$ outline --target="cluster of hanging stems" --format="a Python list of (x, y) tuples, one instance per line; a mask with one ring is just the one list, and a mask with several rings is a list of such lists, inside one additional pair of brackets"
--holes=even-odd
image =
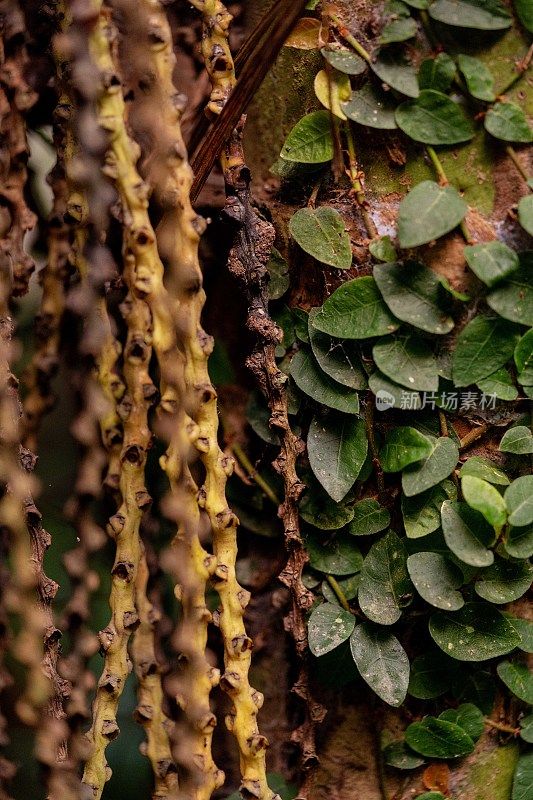
[[(143, 751), (152, 763), (155, 799), (208, 800), (226, 779), (213, 760), (211, 744), (217, 721), (211, 708), (210, 692), (219, 683), (231, 701), (225, 724), (235, 738), (239, 756), (242, 796), (248, 800), (280, 800), (267, 784), (265, 758), (268, 741), (260, 734), (256, 717), (264, 699), (248, 680), (252, 646), (242, 621), (249, 596), (236, 579), (237, 519), (227, 503), (224, 489), (234, 463), (219, 447), (216, 395), (206, 369), (213, 342), (200, 325), (205, 298), (197, 249), (205, 224), (189, 203), (193, 177), (179, 124), (186, 104), (173, 85), (174, 54), (168, 18), (161, 0), (79, 0), (46, 6), (57, 102), (53, 134), (57, 161), (49, 178), (54, 200), (47, 228), (47, 261), (39, 274), (42, 290), (33, 357), (26, 371), (23, 403), (12, 370), (17, 354), (11, 318), (11, 298), (26, 293), (33, 265), (24, 248), (26, 234), (37, 222), (26, 202), (28, 145), (24, 117), (38, 98), (25, 81), (29, 18), (16, 0), (0, 0), (1, 235), (0, 404), (0, 555), (8, 557), (9, 568), (0, 575), (0, 659), (6, 650), (24, 666), (25, 685), (19, 692), (17, 710), (22, 723), (35, 727), (36, 754), (43, 767), (49, 799), (100, 798), (111, 773), (106, 757), (107, 745), (118, 736), (117, 711), (128, 675), (134, 668), (138, 686), (136, 717), (146, 730)], [(53, 379), (63, 358), (61, 329), (68, 321), (78, 363), (69, 366), (81, 409), (72, 429), (81, 455), (68, 512), (78, 533), (78, 546), (64, 557), (73, 592), (62, 620), (69, 634), (70, 653), (62, 657), (51, 603), (58, 587), (44, 572), (43, 557), (50, 541), (32, 498), (38, 488), (32, 476), (41, 421), (54, 404)], [(182, 712), (176, 724), (165, 716), (162, 671), (155, 630), (158, 614), (148, 597), (149, 568), (143, 528), (152, 501), (146, 487), (146, 462), (155, 436), (167, 444), (159, 463), (169, 484), (161, 509), (175, 527), (175, 536), (164, 563), (172, 570), (181, 611), (173, 640), (182, 658), (174, 696)], [(227, 36), (230, 16), (218, 0), (193, 0), (204, 18), (203, 52), (213, 88), (208, 111), (218, 114), (236, 82)], [(111, 577), (110, 622), (96, 637), (90, 632), (90, 602), (99, 580), (89, 564), (106, 537), (91, 512), (104, 487), (115, 508), (105, 529), (116, 545)], [(239, 182), (243, 162), (238, 135), (222, 161), (228, 185), (239, 202), (249, 202)], [(219, 627), (225, 652), (222, 671), (212, 665), (206, 649), (210, 624)], [(8, 798), (13, 765), (0, 757), (0, 799)], [(94, 687), (87, 661), (99, 649), (103, 659), (102, 674)], [(293, 473), (287, 510), (292, 519), (301, 486)], [(277, 333), (274, 329), (265, 354), (263, 382), (270, 380), (269, 365)], [(216, 588), (221, 606), (212, 614), (205, 601), (209, 586)], [(258, 258), (263, 273), (272, 238), (265, 234)], [(285, 430), (285, 455), (296, 459), (298, 444)], [(10, 685), (5, 662), (0, 660), (0, 694)], [(287, 409), (278, 395), (278, 427), (284, 430)], [(8, 733), (0, 716), (0, 746), (8, 742)], [(94, 690), (92, 713), (86, 707), (87, 692)], [(234, 265), (247, 255), (236, 249)], [(152, 224), (152, 208), (157, 209), (158, 226)]]

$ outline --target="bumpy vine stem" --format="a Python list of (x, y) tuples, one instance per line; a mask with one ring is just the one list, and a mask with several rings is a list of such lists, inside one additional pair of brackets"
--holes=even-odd
[(191, 4), (201, 12), (205, 21), (202, 40), (202, 54), (206, 68), (212, 84), (212, 90), (207, 110), (216, 115), (220, 113), (236, 83), (236, 79), (232, 56), (228, 44), (228, 32), (232, 17), (220, 0), (191, 0)]

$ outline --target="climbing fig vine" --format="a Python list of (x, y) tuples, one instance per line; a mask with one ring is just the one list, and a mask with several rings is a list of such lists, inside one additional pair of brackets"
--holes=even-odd
[[(173, 800), (310, 800), (362, 798), (438, 800), (533, 800), (533, 617), (529, 600), (533, 578), (533, 199), (531, 78), (533, 15), (529, 0), (382, 0), (370, 2), (279, 0), (270, 5), (203, 0), (67, 0), (59, 2), (0, 0), (0, 800), (39, 795), (54, 800), (169, 798)], [(284, 122), (255, 133), (272, 104)], [(264, 165), (272, 139), (277, 145), (265, 178)], [(277, 71), (286, 58), (293, 66), (280, 82)], [(273, 75), (274, 96), (261, 101)], [(500, 215), (491, 213), (498, 190)]]

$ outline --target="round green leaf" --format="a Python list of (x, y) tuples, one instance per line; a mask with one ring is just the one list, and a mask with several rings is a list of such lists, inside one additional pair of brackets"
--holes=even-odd
[(307, 439), (307, 446), (310, 465), (316, 477), (333, 500), (340, 502), (352, 486), (357, 478), (366, 458), (368, 446), (364, 421), (355, 417), (331, 413), (316, 415), (312, 420)]
[(488, 102), (493, 102), (496, 98), (494, 90), (494, 78), (488, 67), (480, 60), (468, 55), (460, 54), (457, 59), (459, 68), (464, 77), (469, 93), (476, 98)]
[(363, 561), (361, 553), (353, 537), (345, 534), (340, 534), (329, 538), (315, 531), (305, 531), (305, 545), (309, 555), (309, 563), (312, 568), (325, 573), (336, 575), (351, 575), (360, 571)]
[(288, 264), (279, 251), (273, 246), (267, 268), (269, 274), (268, 291), (268, 296), (270, 300), (280, 299), (289, 287), (289, 268)]
[(408, 465), (427, 457), (432, 451), (432, 441), (413, 427), (400, 427), (392, 430), (387, 436), (383, 447), (379, 455), (382, 468), (386, 472), (398, 472)]
[(483, 733), (485, 729), (483, 712), (477, 706), (472, 703), (464, 703), (455, 709), (447, 709), (439, 715), (439, 718), (453, 723), (459, 725), (476, 742)]
[(533, 252), (520, 254), (520, 268), (501, 284), (490, 292), (487, 298), (487, 302), (491, 308), (504, 318), (533, 328)]
[(478, 456), (473, 456), (466, 461), (461, 467), (460, 476), (462, 478), (468, 475), (482, 479), (496, 485), (509, 485), (510, 481), (505, 473), (488, 460)]
[(493, 528), (489, 525), (481, 514), (462, 502), (447, 501), (442, 504), (441, 511), (441, 516), (443, 532), (446, 543), (451, 551), (464, 563), (476, 567), (490, 566), (494, 560), (494, 553), (488, 548), (493, 544), (495, 537)]
[(341, 107), (347, 117), (358, 124), (377, 129), (390, 130), (397, 128), (395, 117), (396, 100), (388, 94), (378, 89), (368, 82), (360, 89), (353, 92), (348, 102), (343, 103)]
[(401, 248), (407, 248), (416, 247), (427, 243), (444, 235), (455, 228), (463, 219), (467, 211), (467, 206), (455, 188), (450, 186), (442, 187), (432, 181), (423, 181), (415, 186), (400, 203), (398, 215), (398, 234)]
[(292, 236), (302, 249), (322, 263), (341, 269), (347, 269), (351, 266), (352, 256), (350, 239), (345, 230), (344, 222), (340, 214), (330, 207), (324, 206), (317, 209), (304, 208), (299, 210), (294, 214), (289, 223), (289, 229)]
[(350, 646), (353, 658), (363, 679), (382, 700), (392, 706), (397, 707), (401, 705), (406, 696), (409, 679), (409, 660), (402, 646), (395, 636), (387, 631), (368, 623), (355, 626), (350, 638)]
[(514, 695), (524, 702), (533, 705), (533, 673), (525, 663), (503, 661), (497, 665), (497, 671), (500, 678)]
[(397, 329), (399, 324), (389, 311), (382, 298), (373, 278), (366, 276), (344, 283), (329, 297), (313, 318), (312, 323), (313, 327), (332, 336), (349, 339), (362, 339), (378, 336), (382, 336)]
[(381, 45), (385, 45), (398, 42), (402, 42), (414, 37), (417, 32), (417, 25), (415, 19), (408, 17), (390, 21), (383, 29), (378, 40)]
[(422, 407), (422, 401), (420, 395), (416, 392), (407, 390), (384, 375), (380, 371), (375, 371), (369, 378), (369, 386), (371, 390), (376, 397), (376, 407), (378, 411), (385, 411), (391, 408), (417, 410)]
[(425, 763), (423, 758), (415, 754), (409, 750), (403, 741), (398, 741), (390, 744), (385, 747), (382, 752), (384, 763), (397, 769), (404, 770), (410, 770), (418, 768)]
[(523, 526), (530, 525), (533, 521), (533, 475), (527, 475), (515, 479), (506, 490), (504, 496), (506, 506), (509, 513), (509, 523), (514, 526)]
[(428, 757), (446, 759), (464, 756), (472, 752), (474, 748), (474, 742), (461, 726), (450, 722), (432, 717), (425, 717), (422, 721), (413, 723), (405, 730), (405, 738), (408, 745), (416, 752)]
[(490, 525), (499, 530), (505, 524), (507, 517), (506, 503), (496, 488), (482, 479), (467, 475), (462, 478), (462, 489), (464, 498), (470, 507), (480, 512)]
[(508, 603), (518, 599), (530, 588), (533, 577), (533, 566), (526, 562), (513, 563), (500, 559), (483, 571), (475, 584), (475, 591), (482, 598), (492, 603), (501, 604)]
[(411, 665), (411, 669), (408, 693), (415, 698), (426, 700), (441, 696), (450, 688), (452, 674), (457, 665), (444, 656), (441, 651), (430, 651), (415, 658)]
[(530, 0), (513, 0), (515, 10), (522, 24), (529, 32), (533, 32), (533, 7)]
[(520, 737), (529, 744), (533, 744), (533, 714), (529, 714), (529, 715), (520, 720)]
[(479, 389), (487, 395), (493, 395), (497, 398), (508, 401), (515, 400), (518, 396), (518, 391), (515, 386), (511, 375), (507, 369), (502, 367), (489, 375), (485, 378), (481, 379), (477, 382)]
[(520, 644), (520, 636), (507, 618), (491, 605), (484, 603), (468, 603), (456, 612), (447, 612), (439, 611), (432, 615), (429, 625), (430, 634), (438, 646), (448, 655), (460, 661), (477, 662), (507, 654)]
[(418, 75), (419, 86), (421, 90), (430, 89), (442, 92), (446, 92), (451, 85), (456, 72), (455, 62), (447, 53), (440, 53), (434, 58), (430, 58), (423, 61), (420, 67)]
[(491, 286), (519, 268), (519, 260), (516, 252), (503, 243), (498, 241), (489, 242), (465, 247), (463, 252), (470, 268), (487, 286)]
[(521, 226), (533, 237), (533, 194), (530, 193), (524, 197), (522, 197), (518, 204), (518, 218)]
[(281, 158), (286, 161), (313, 164), (319, 164), (332, 160), (334, 153), (334, 148), (329, 111), (321, 110), (310, 113), (303, 117), (293, 128), (286, 139), (280, 154)]
[(411, 599), (412, 585), (407, 572), (405, 548), (402, 541), (393, 531), (389, 532), (373, 545), (363, 563), (358, 597), (361, 610), (372, 621), (384, 625), (394, 624), (401, 617), (401, 608)]
[(436, 0), (429, 7), (429, 15), (437, 21), (456, 27), (470, 28), (489, 31), (502, 30), (510, 27), (512, 23), (512, 17), (504, 6), (497, 0)]
[(317, 402), (348, 414), (357, 414), (359, 410), (359, 400), (355, 391), (334, 381), (321, 370), (313, 356), (309, 351), (302, 349), (295, 354), (290, 365), (290, 373), (296, 384), (300, 390)]
[(514, 775), (511, 800), (533, 800), (533, 752), (528, 752), (521, 755), (518, 760)]
[[(514, 359), (517, 369), (520, 374), (519, 379), (521, 383), (529, 384), (529, 382), (533, 383), (533, 328), (520, 338), (515, 348), (514, 355)], [(529, 375), (529, 380), (524, 379)]]
[(349, 50), (337, 49), (328, 49), (327, 47), (321, 49), (321, 54), (332, 67), (340, 72), (350, 75), (359, 75), (363, 74), (367, 67), (366, 63), (361, 57)]
[(524, 112), (520, 107), (513, 103), (509, 102), (497, 102), (488, 111), (485, 117), (484, 124), (486, 131), (496, 138), (505, 141), (525, 143), (529, 143), (533, 141), (533, 135)]
[(374, 73), (386, 84), (397, 91), (409, 97), (416, 98), (419, 93), (416, 71), (412, 65), (405, 61), (403, 57), (387, 49), (381, 51), (375, 61), (371, 62), (370, 66)]
[(458, 447), (454, 441), (447, 437), (440, 437), (433, 446), (431, 454), (423, 461), (418, 464), (407, 467), (402, 474), (402, 487), (405, 494), (409, 497), (417, 495), (441, 482), (451, 474), (455, 468), (459, 457)]
[(425, 537), (439, 528), (441, 521), (440, 510), (444, 501), (455, 499), (457, 492), (455, 485), (450, 481), (446, 480), (433, 487), (413, 497), (402, 495), (401, 502), (402, 514), (407, 537), (413, 539)]
[(505, 432), (500, 442), (499, 449), (503, 452), (508, 452), (518, 454), (529, 454), (533, 453), (533, 435), (529, 427), (523, 426), (514, 426)]
[(324, 655), (337, 647), (349, 638), (355, 626), (355, 618), (351, 613), (334, 604), (325, 603), (316, 607), (311, 614), (308, 624), (308, 634), (309, 648), (312, 654), (319, 657)]
[(395, 248), (389, 236), (385, 235), (372, 240), (369, 244), (369, 250), (372, 256), (378, 261), (390, 263), (396, 261), (397, 255)]
[(354, 341), (337, 339), (325, 334), (313, 327), (313, 321), (319, 309), (312, 309), (309, 315), (309, 322), (308, 327), (309, 339), (313, 353), (321, 369), (334, 380), (353, 389), (365, 389), (367, 381), (361, 363), (358, 346)]
[(307, 489), (300, 503), (300, 514), (306, 522), (321, 530), (336, 530), (343, 527), (353, 519), (353, 512), (352, 508), (342, 505), (334, 501), (322, 490), (320, 485), (307, 477)]
[(395, 116), (398, 127), (413, 140), (432, 145), (450, 145), (468, 141), (474, 137), (474, 128), (472, 123), (460, 106), (446, 95), (432, 89), (420, 90), (418, 98), (406, 101), (397, 108)]
[(453, 319), (446, 314), (440, 306), (440, 281), (433, 271), (418, 262), (409, 261), (403, 264), (392, 263), (375, 265), (374, 270), (374, 278), (386, 303), (394, 315), (399, 319), (425, 331), (437, 334), (444, 334), (450, 332), (454, 325)]
[(521, 638), (521, 641), (518, 646), (522, 651), (529, 653), (533, 653), (533, 621), (521, 618), (513, 617), (507, 617)]
[(463, 596), (456, 590), (463, 584), (463, 577), (461, 572), (451, 561), (441, 554), (430, 552), (419, 552), (408, 557), (407, 562), (408, 571), (411, 579), (420, 596), (430, 604), (438, 608), (449, 610), (459, 610), (464, 604)]
[(456, 387), (467, 386), (485, 378), (509, 361), (513, 354), (517, 336), (516, 330), (501, 319), (475, 316), (466, 326), (458, 337), (452, 359), (452, 369), (453, 381)]
[(348, 529), (351, 534), (356, 536), (373, 534), (381, 531), (387, 528), (390, 523), (390, 515), (387, 509), (382, 506), (374, 499), (364, 499), (353, 505), (354, 516), (349, 525)]
[(412, 390), (429, 391), (436, 391), (438, 387), (438, 369), (435, 357), (429, 345), (421, 338), (415, 334), (404, 334), (384, 337), (375, 344), (372, 351), (374, 360), (379, 370), (392, 380)]
[(504, 543), (505, 550), (512, 558), (526, 559), (533, 556), (533, 526), (525, 526), (523, 527), (510, 527), (506, 541)]

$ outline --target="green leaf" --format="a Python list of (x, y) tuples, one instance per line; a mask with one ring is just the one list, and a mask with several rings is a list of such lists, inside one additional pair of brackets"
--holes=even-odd
[(520, 720), (520, 728), (521, 726), (520, 734), (521, 738), (528, 743), (533, 744), (533, 714), (529, 714), (529, 715)]
[(488, 482), (474, 476), (466, 475), (462, 480), (462, 488), (464, 499), (472, 509), (480, 512), (490, 525), (491, 525), (497, 530), (501, 529), (507, 520), (507, 511), (505, 502), (498, 490)]
[(441, 511), (441, 516), (443, 532), (446, 543), (451, 551), (463, 562), (474, 567), (481, 567), (490, 566), (494, 560), (494, 555), (489, 548), (493, 543), (495, 538), (494, 531), (481, 514), (462, 502), (447, 501), (442, 504)]
[[(349, 601), (357, 597), (360, 580), (360, 575), (356, 574), (343, 579), (338, 579), (338, 584), (346, 599)], [(339, 601), (330, 585), (327, 581), (323, 581), (321, 587), (322, 593), (327, 602), (340, 605)]]
[(338, 118), (346, 121), (346, 117), (341, 107), (341, 103), (345, 102), (349, 99), (351, 92), (350, 80), (347, 74), (333, 69), (327, 70), (321, 70), (315, 75), (314, 86), (315, 95), (322, 105)]
[(460, 661), (477, 662), (507, 654), (520, 644), (520, 636), (509, 620), (491, 604), (474, 602), (468, 603), (456, 612), (447, 612), (439, 611), (432, 615), (429, 625), (429, 631), (436, 644), (448, 655)]
[(464, 604), (463, 596), (456, 590), (463, 584), (463, 577), (460, 569), (442, 554), (430, 552), (419, 552), (408, 557), (407, 562), (408, 572), (415, 587), (422, 598), (435, 607), (447, 610), (459, 610)]
[(306, 478), (307, 489), (301, 501), (299, 510), (302, 517), (306, 522), (321, 530), (336, 530), (341, 528), (352, 520), (353, 516), (353, 512), (352, 508), (342, 505), (333, 501), (315, 480), (310, 476)]
[(487, 112), (484, 119), (484, 126), (487, 132), (496, 138), (504, 141), (526, 143), (533, 141), (533, 135), (524, 112), (518, 105), (510, 102), (496, 102)]
[(459, 458), (459, 452), (456, 443), (448, 437), (440, 437), (433, 446), (431, 454), (421, 463), (407, 467), (402, 474), (402, 487), (406, 496), (411, 497), (419, 494), (441, 482), (453, 472)]
[(349, 50), (341, 49), (330, 49), (326, 47), (321, 49), (321, 54), (332, 67), (340, 72), (350, 75), (360, 75), (364, 73), (367, 67), (366, 63), (361, 57)]
[(533, 752), (527, 752), (519, 757), (514, 775), (511, 800), (533, 800)]
[(513, 0), (515, 10), (522, 24), (529, 32), (533, 32), (533, 7), (531, 4), (530, 0)]
[(497, 672), (500, 678), (514, 695), (524, 702), (533, 705), (533, 674), (525, 663), (514, 662), (510, 662), (506, 660), (497, 665)]
[(410, 770), (418, 768), (425, 763), (423, 758), (415, 754), (409, 750), (403, 741), (398, 741), (390, 744), (385, 747), (382, 752), (382, 756), (385, 764), (400, 770)]
[(533, 475), (525, 475), (514, 480), (506, 490), (504, 496), (506, 506), (509, 513), (509, 523), (514, 526), (523, 526), (530, 525), (533, 521)]
[(524, 197), (522, 197), (518, 204), (518, 217), (520, 224), (526, 232), (533, 236), (533, 194), (530, 193)]
[(340, 534), (329, 538), (317, 532), (311, 531), (305, 531), (305, 544), (309, 557), (310, 566), (318, 571), (334, 575), (352, 575), (360, 570), (363, 562), (361, 553), (353, 537), (345, 534)]
[(533, 382), (533, 329), (531, 329), (520, 338), (515, 348), (514, 355), (514, 360), (519, 374), (518, 378), (520, 383), (528, 384)]
[(409, 97), (416, 98), (419, 93), (417, 78), (415, 68), (400, 55), (387, 49), (381, 51), (375, 61), (371, 62), (370, 66), (374, 73), (386, 84), (393, 89)]
[(376, 397), (376, 407), (378, 411), (385, 411), (391, 408), (407, 408), (410, 410), (419, 410), (422, 406), (422, 401), (420, 395), (416, 392), (412, 391), (408, 391), (403, 387), (388, 378), (378, 371), (376, 371), (369, 377), (369, 386), (371, 390)]
[(456, 668), (456, 663), (446, 658), (441, 651), (429, 651), (417, 657), (412, 661), (408, 692), (411, 696), (424, 700), (432, 699), (441, 696), (450, 688), (452, 674)]
[(459, 69), (464, 76), (469, 93), (477, 99), (488, 102), (493, 102), (496, 98), (494, 90), (494, 78), (488, 67), (480, 60), (468, 55), (461, 54), (457, 56)]
[(475, 591), (482, 598), (492, 603), (501, 604), (508, 603), (518, 599), (527, 592), (531, 585), (533, 573), (533, 566), (526, 562), (513, 563), (500, 559), (483, 571), (475, 584)]
[(347, 269), (351, 266), (352, 256), (350, 240), (349, 236), (346, 232), (344, 222), (340, 214), (329, 206), (323, 206), (316, 209), (306, 208), (298, 210), (292, 217), (289, 223), (289, 229), (292, 236), (302, 249), (322, 263), (341, 269)]
[(423, 61), (420, 67), (418, 75), (419, 86), (421, 90), (432, 89), (442, 92), (446, 92), (450, 87), (456, 73), (456, 67), (452, 58), (447, 53), (440, 53), (434, 58), (430, 58)]
[(344, 283), (327, 299), (312, 321), (313, 328), (336, 337), (350, 339), (363, 339), (386, 334), (397, 329), (399, 324), (390, 313), (381, 296), (373, 278), (366, 276)]
[(505, 432), (500, 442), (499, 449), (503, 452), (508, 452), (518, 454), (529, 454), (533, 453), (533, 435), (529, 427), (519, 425), (511, 428)]
[(270, 257), (267, 265), (267, 269), (270, 277), (268, 284), (268, 294), (269, 300), (275, 300), (281, 298), (285, 293), (289, 287), (289, 265), (277, 249), (273, 246)]
[(326, 603), (317, 606), (312, 612), (308, 624), (308, 634), (309, 648), (312, 654), (318, 657), (322, 656), (334, 649), (349, 638), (355, 626), (355, 618), (351, 613), (334, 604)]
[(533, 622), (529, 620), (516, 617), (507, 617), (521, 638), (521, 642), (517, 646), (523, 651), (529, 653), (533, 653)]
[(387, 436), (383, 447), (379, 455), (382, 468), (386, 472), (398, 472), (408, 465), (426, 458), (432, 452), (432, 441), (413, 427), (400, 427), (392, 430)]
[(387, 509), (382, 506), (374, 499), (364, 499), (353, 505), (354, 516), (349, 525), (348, 529), (351, 534), (356, 536), (373, 534), (381, 531), (387, 528), (390, 523), (390, 515)]
[(494, 676), (489, 672), (475, 668), (474, 672), (467, 672), (455, 661), (458, 669), (452, 677), (452, 693), (455, 699), (461, 702), (472, 702), (481, 709), (486, 714), (491, 714), (495, 700), (495, 685)]
[(533, 328), (533, 252), (520, 254), (521, 267), (499, 286), (488, 294), (487, 301), (491, 308), (504, 318)]
[(310, 113), (303, 117), (293, 128), (286, 139), (280, 154), (281, 158), (286, 161), (313, 164), (323, 163), (332, 160), (334, 153), (334, 148), (329, 111), (321, 110)]
[(400, 203), (398, 215), (398, 234), (401, 248), (407, 248), (416, 247), (427, 243), (444, 235), (455, 228), (463, 219), (467, 211), (467, 205), (454, 187), (441, 187), (433, 181), (423, 181), (415, 186)]
[(407, 135), (415, 141), (431, 145), (450, 145), (468, 141), (474, 137), (474, 128), (472, 123), (460, 106), (446, 95), (432, 89), (425, 89), (420, 91), (418, 98), (406, 101), (397, 107), (395, 116), (398, 127)]
[(402, 0), (405, 4), (416, 9), (422, 10), (423, 9), (427, 9), (429, 4), (430, 0)]
[(409, 660), (402, 646), (396, 637), (389, 632), (368, 623), (363, 623), (355, 627), (350, 638), (350, 646), (353, 658), (363, 679), (382, 700), (392, 706), (397, 707), (401, 705), (406, 696), (409, 679)]
[(375, 344), (372, 351), (374, 360), (379, 370), (392, 380), (412, 390), (429, 391), (436, 391), (438, 387), (438, 369), (435, 357), (430, 347), (425, 341), (415, 334), (404, 334), (384, 337)]
[(496, 485), (509, 485), (510, 481), (506, 474), (498, 468), (490, 461), (478, 456), (473, 456), (466, 461), (461, 467), (460, 476), (462, 478), (468, 475), (482, 479)]
[(504, 545), (506, 552), (513, 558), (525, 559), (533, 556), (533, 526), (526, 526), (524, 527), (510, 527), (508, 535)]
[(458, 336), (452, 359), (452, 372), (454, 385), (458, 387), (467, 386), (489, 376), (497, 369), (509, 361), (513, 354), (516, 341), (516, 330), (501, 319), (485, 317), (480, 315), (473, 318)]
[(422, 264), (414, 261), (408, 261), (404, 263), (377, 264), (374, 268), (374, 278), (386, 303), (393, 314), (399, 319), (425, 331), (437, 334), (449, 333), (454, 325), (453, 319), (446, 314), (440, 306), (440, 281), (433, 271), (429, 269)]
[(519, 260), (516, 252), (502, 242), (496, 241), (489, 242), (465, 247), (463, 252), (470, 268), (487, 286), (491, 286), (519, 268)]
[(395, 261), (397, 257), (396, 250), (389, 235), (385, 235), (373, 240), (369, 243), (369, 250), (372, 256), (377, 260), (383, 262), (391, 263)]
[(457, 492), (455, 486), (451, 481), (446, 480), (441, 483), (413, 497), (402, 495), (401, 502), (402, 514), (407, 537), (411, 539), (422, 538), (437, 530), (440, 525), (440, 510), (443, 502), (450, 499), (455, 499)]
[(512, 17), (504, 6), (497, 0), (437, 0), (429, 6), (429, 15), (435, 20), (452, 26), (492, 31), (497, 30), (503, 30), (510, 27), (512, 23)]
[(307, 439), (307, 446), (310, 465), (316, 477), (333, 500), (340, 502), (345, 496), (357, 478), (366, 458), (368, 446), (364, 421), (351, 416), (332, 413), (316, 415), (312, 420)]
[(372, 621), (384, 625), (394, 624), (401, 617), (401, 608), (411, 599), (412, 587), (408, 574), (406, 564), (406, 554), (403, 542), (394, 531), (390, 531), (373, 545), (363, 563), (358, 599), (361, 610)]
[(431, 790), (433, 791), (425, 792), (422, 794), (418, 795), (416, 800), (446, 800), (443, 794), (439, 791), (435, 791)]
[(309, 316), (308, 329), (309, 339), (313, 353), (321, 369), (330, 377), (337, 382), (353, 389), (364, 389), (368, 383), (361, 364), (358, 345), (352, 340), (335, 339), (313, 327), (313, 323), (319, 309), (311, 309)]
[(279, 446), (279, 439), (276, 433), (269, 427), (270, 412), (265, 403), (262, 395), (253, 392), (250, 397), (246, 410), (246, 418), (248, 423), (254, 432), (259, 438), (268, 443)]
[(463, 703), (456, 709), (447, 709), (439, 715), (439, 719), (443, 719), (458, 725), (476, 742), (483, 733), (485, 729), (483, 712), (477, 706), (472, 703)]
[(368, 82), (360, 89), (353, 92), (349, 101), (342, 104), (342, 109), (347, 117), (358, 124), (377, 129), (390, 130), (397, 128), (395, 117), (396, 100), (388, 94), (378, 89)]
[(405, 731), (405, 738), (408, 745), (416, 752), (428, 757), (445, 759), (454, 758), (466, 755), (472, 752), (474, 748), (474, 742), (461, 726), (450, 722), (432, 717), (425, 717), (422, 721), (411, 723)]
[(381, 33), (378, 40), (381, 45), (385, 45), (398, 42), (402, 42), (414, 37), (417, 32), (417, 25), (415, 20), (410, 17), (392, 20), (386, 24)]
[(290, 373), (296, 384), (300, 390), (317, 402), (348, 414), (357, 414), (359, 410), (359, 400), (355, 391), (332, 380), (321, 370), (313, 356), (309, 351), (302, 349), (295, 354), (290, 365)]
[(500, 368), (485, 378), (478, 381), (477, 384), (481, 391), (487, 395), (493, 395), (497, 398), (507, 401), (515, 400), (518, 396), (518, 392), (513, 382), (512, 376), (506, 368)]

